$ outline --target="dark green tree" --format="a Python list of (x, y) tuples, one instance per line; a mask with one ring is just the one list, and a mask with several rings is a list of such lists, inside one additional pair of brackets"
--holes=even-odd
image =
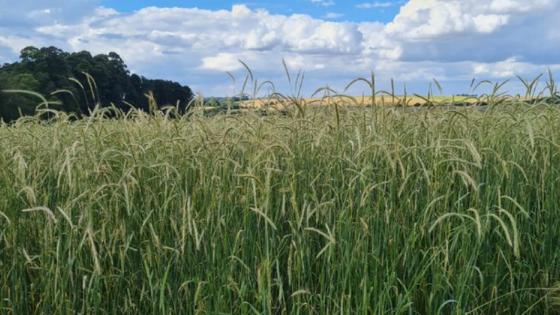
[[(36, 48), (31, 46), (23, 49), (20, 55), (20, 61), (0, 67), (0, 86), (6, 89), (17, 89), (37, 92), (46, 97), (51, 104), (61, 103), (50, 107), (82, 115), (87, 114), (96, 106), (104, 107), (113, 105), (125, 111), (133, 107), (148, 111), (148, 100), (145, 95), (151, 92), (160, 106), (178, 106), (179, 110), (185, 111), (194, 96), (190, 88), (175, 82), (160, 80), (151, 80), (135, 74), (131, 74), (123, 60), (117, 53), (102, 54), (93, 56), (87, 51), (68, 53), (55, 47)], [(36, 97), (27, 94), (3, 93), (0, 97), (0, 116), (6, 120), (13, 120), (20, 116), (33, 114), (39, 102)]]
[(36, 96), (22, 92), (16, 92), (19, 90), (38, 90), (40, 85), (38, 81), (29, 73), (4, 73), (0, 72), (0, 94), (0, 118), (6, 121), (10, 121), (16, 119), (22, 115), (33, 115), (37, 107), (41, 102), (41, 99)]

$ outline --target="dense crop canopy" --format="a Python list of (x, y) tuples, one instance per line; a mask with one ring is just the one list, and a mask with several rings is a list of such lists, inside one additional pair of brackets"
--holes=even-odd
[(431, 314), (558, 313), (560, 271), (560, 108), (542, 105), (511, 104), (491, 108), (379, 108), (359, 109), (326, 107), (309, 110), (304, 117), (243, 115), (191, 116), (178, 119), (135, 113), (115, 121), (94, 116), (73, 123), (62, 116), (49, 122), (26, 118), (0, 128), (0, 311), (19, 314), (109, 313), (214, 314), (222, 313), (305, 314), (367, 314), (408, 313)]

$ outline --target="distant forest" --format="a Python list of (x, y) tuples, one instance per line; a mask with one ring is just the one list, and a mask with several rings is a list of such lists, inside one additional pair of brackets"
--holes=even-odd
[(179, 111), (185, 111), (193, 98), (193, 94), (190, 88), (175, 82), (162, 80), (152, 80), (136, 74), (131, 74), (121, 57), (114, 52), (94, 56), (88, 51), (69, 53), (55, 47), (38, 48), (34, 47), (26, 47), (21, 52), (19, 61), (11, 64), (5, 64), (0, 67), (0, 119), (7, 121), (12, 121), (23, 115), (33, 115), (44, 100), (36, 95), (19, 92), (15, 90), (31, 91), (41, 94), (48, 102), (48, 108), (74, 113), (78, 116), (87, 115), (95, 106), (104, 107), (113, 105), (124, 111), (136, 108), (149, 111), (154, 102), (150, 102), (149, 95), (153, 96), (159, 106), (169, 105), (178, 107)]

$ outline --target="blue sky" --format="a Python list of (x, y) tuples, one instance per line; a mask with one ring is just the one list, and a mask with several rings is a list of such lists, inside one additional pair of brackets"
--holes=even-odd
[[(406, 85), (409, 93), (425, 93), (434, 78), (444, 85), (444, 94), (469, 92), (471, 79), (501, 81), (519, 76), (532, 78), (548, 70), (560, 74), (560, 0), (314, 0), (259, 1), (103, 0), (0, 0), (0, 63), (17, 61), (20, 50), (26, 46), (56, 46), (68, 51), (88, 50), (95, 54), (113, 51), (122, 56), (132, 72), (151, 77), (178, 81), (205, 95), (231, 95), (238, 93), (245, 71), (239, 60), (248, 63), (260, 81), (273, 80), (282, 93), (289, 90), (282, 64), (284, 59), (293, 72), (302, 71), (306, 73), (305, 91), (310, 92), (327, 85), (340, 91), (354, 78), (375, 72), (380, 88), (387, 88), (391, 79), (395, 79), (400, 90)], [(519, 91), (519, 83), (509, 83), (508, 90)], [(225, 72), (232, 72), (239, 80), (232, 82)], [(351, 92), (357, 95), (367, 92), (362, 88)]]
[(122, 12), (131, 12), (148, 6), (165, 7), (196, 7), (204, 9), (215, 10), (224, 9), (229, 10), (235, 4), (244, 4), (253, 9), (266, 9), (272, 13), (285, 15), (296, 14), (306, 14), (318, 18), (324, 18), (332, 20), (342, 20), (359, 22), (370, 21), (390, 22), (398, 12), (400, 5), (405, 2), (401, 0), (367, 1), (368, 0), (346, 0), (342, 1), (326, 0), (321, 0), (313, 1), (309, 0), (257, 1), (233, 1), (213, 0), (207, 1), (201, 0), (197, 1), (175, 0), (137, 0), (133, 1), (113, 0), (103, 0), (102, 5), (116, 9)]

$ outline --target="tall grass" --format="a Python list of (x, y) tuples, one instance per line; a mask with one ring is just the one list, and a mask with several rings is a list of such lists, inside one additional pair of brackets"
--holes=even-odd
[[(560, 290), (560, 108), (542, 103), (530, 106), (516, 100), (482, 110), (478, 108), (378, 108), (371, 110), (334, 106), (310, 109), (297, 106), (293, 115), (220, 115), (204, 118), (195, 107), (190, 115), (173, 119), (161, 111), (151, 115), (133, 111), (117, 119), (105, 119), (101, 110), (78, 122), (60, 113), (49, 121), (28, 117), (0, 128), (0, 313), (17, 314), (123, 313), (188, 314), (529, 314), (558, 314)], [(376, 89), (373, 75), (369, 87)]]

